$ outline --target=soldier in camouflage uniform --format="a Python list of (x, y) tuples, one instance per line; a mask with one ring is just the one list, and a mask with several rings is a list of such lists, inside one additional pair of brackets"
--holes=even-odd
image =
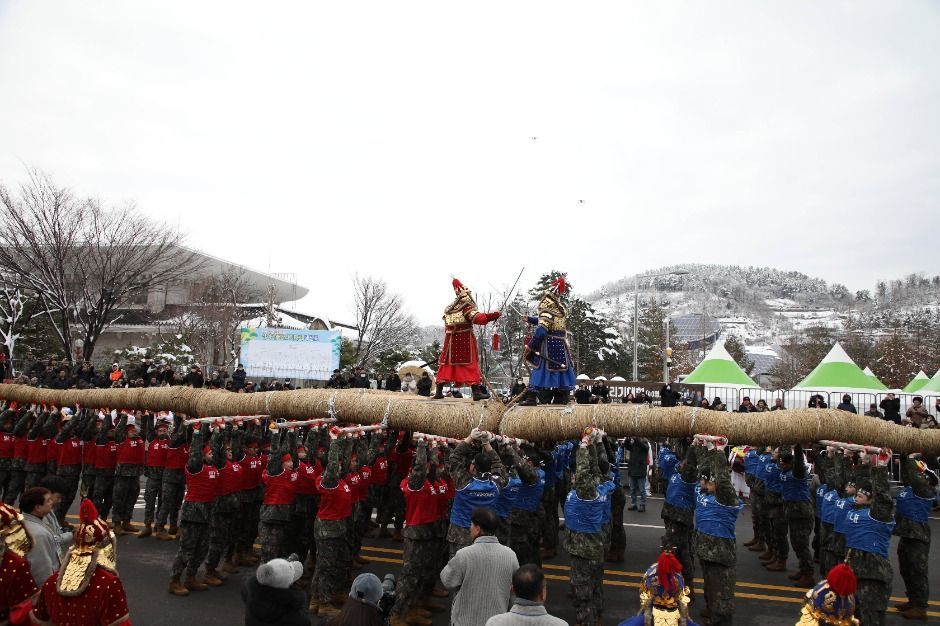
[[(454, 449), (448, 461), (448, 470), (455, 484), (455, 496), (447, 536), (451, 559), (458, 550), (471, 544), (469, 515), (474, 507), (481, 506), (494, 509), (500, 491), (506, 487), (508, 480), (506, 469), (501, 460), (490, 444), (492, 437), (491, 433), (474, 429), (469, 436)], [(482, 452), (475, 453), (474, 441), (482, 444)], [(472, 498), (473, 506), (469, 505)]]
[(896, 606), (905, 618), (926, 620), (929, 595), (928, 565), (931, 535), (928, 518), (935, 496), (937, 477), (920, 459), (920, 454), (901, 456), (901, 481), (904, 487), (898, 495), (896, 503), (896, 525), (893, 533), (900, 537), (897, 550), (900, 572), (905, 584), (908, 601)]
[[(195, 576), (209, 549), (209, 531), (212, 502), (218, 481), (218, 469), (212, 464), (213, 453), (210, 447), (204, 444), (209, 438), (209, 423), (203, 423), (200, 431), (193, 434), (185, 470), (187, 485), (186, 495), (180, 513), (180, 537), (178, 554), (172, 565), (172, 575), (169, 588), (171, 594), (185, 596), (192, 591), (204, 591), (209, 587), (203, 582), (197, 581)], [(181, 576), (185, 572), (186, 576), (185, 581), (181, 583)]]
[(603, 573), (604, 539), (601, 523), (605, 509), (609, 509), (609, 495), (599, 488), (606, 477), (601, 473), (598, 461), (600, 455), (604, 454), (599, 431), (589, 428), (585, 433), (576, 452), (576, 468), (573, 480), (573, 487), (568, 493), (565, 504), (565, 546), (570, 556), (570, 582), (573, 589), (577, 624), (584, 626), (602, 623), (603, 599)]
[(261, 548), (261, 561), (266, 562), (274, 558), (286, 558), (286, 532), (295, 500), (298, 462), (296, 455), (296, 432), (277, 429), (277, 424), (272, 422), (269, 427), (276, 430), (272, 436), (272, 450), (263, 478), (265, 493), (260, 510), (259, 537)]
[(399, 486), (403, 493), (409, 517), (405, 519), (404, 536), (404, 564), (396, 585), (395, 603), (391, 612), (391, 626), (431, 626), (431, 621), (420, 610), (418, 603), (430, 581), (432, 585), (440, 560), (441, 539), (437, 532), (437, 520), (439, 508), (437, 491), (432, 481), (428, 480), (430, 466), (436, 466), (438, 461), (436, 443), (432, 442), (429, 447), (425, 440), (418, 440), (416, 450), (416, 455), (409, 475)]
[[(260, 448), (262, 436), (256, 429), (260, 427), (253, 423), (248, 426), (245, 441), (245, 452), (239, 462), (242, 467), (243, 482), (242, 489), (238, 492), (239, 512), (236, 518), (236, 541), (234, 561), (237, 565), (253, 566), (260, 558), (253, 552), (253, 545), (259, 524), (260, 505), (263, 500), (263, 485), (261, 481), (261, 475), (266, 464)], [(266, 427), (261, 433), (267, 432)]]
[(623, 459), (623, 446), (617, 446), (615, 451), (613, 444), (605, 437), (603, 441), (608, 459), (611, 459), (610, 469), (612, 476), (613, 488), (610, 495), (611, 505), (611, 518), (609, 547), (605, 560), (612, 562), (623, 562), (626, 545), (626, 536), (623, 524), (623, 514), (626, 503), (625, 493), (620, 481), (620, 465)]
[(814, 564), (810, 546), (810, 541), (814, 527), (814, 511), (810, 495), (809, 474), (801, 445), (796, 445), (792, 452), (786, 451), (780, 456), (781, 481), (783, 488), (782, 496), (790, 543), (798, 560), (798, 571), (790, 576), (795, 586), (811, 588), (816, 584), (813, 575)]
[(56, 444), (60, 447), (61, 453), (60, 462), (57, 466), (56, 475), (62, 478), (64, 491), (55, 511), (60, 526), (66, 527), (66, 515), (77, 495), (82, 467), (81, 462), (81, 440), (79, 436), (83, 429), (86, 421), (95, 419), (92, 411), (85, 410), (79, 412), (66, 421), (56, 437)]
[[(859, 607), (857, 612), (861, 626), (884, 626), (885, 618), (893, 577), (892, 567), (888, 557), (891, 536), (894, 526), (894, 502), (891, 496), (887, 465), (891, 454), (868, 456), (870, 471), (871, 482), (860, 482), (857, 489), (854, 508), (846, 514), (846, 533), (847, 561), (855, 572), (858, 579), (856, 593)], [(865, 460), (865, 453), (860, 453), (861, 461)]]
[(523, 451), (526, 456), (521, 456), (514, 449), (513, 460), (516, 471), (521, 481), (516, 498), (510, 512), (509, 521), (510, 525), (509, 546), (515, 551), (519, 566), (532, 563), (542, 567), (541, 553), (539, 548), (544, 524), (542, 518), (544, 514), (541, 504), (543, 492), (546, 482), (546, 473), (542, 467), (552, 456), (534, 447), (524, 446)]
[[(298, 464), (295, 498), (287, 533), (287, 543), (284, 551), (297, 555), (300, 561), (305, 563), (305, 574), (309, 571), (310, 576), (315, 565), (315, 548), (311, 553), (311, 548), (314, 544), (313, 529), (319, 499), (317, 493), (316, 480), (322, 472), (322, 468), (317, 457), (317, 451), (321, 431), (317, 428), (309, 428), (303, 438), (303, 444), (297, 446), (296, 453)], [(309, 553), (311, 557), (308, 566), (307, 559)]]
[(700, 446), (689, 446), (686, 451), (686, 455), (677, 472), (672, 473), (667, 484), (661, 516), (664, 521), (665, 531), (662, 540), (663, 547), (671, 551), (682, 565), (684, 579), (689, 588), (690, 596), (693, 592), (694, 567), (691, 540), (694, 523), (695, 500), (698, 474), (697, 467), (697, 454), (704, 449)]
[(700, 451), (698, 459), (702, 478), (696, 501), (694, 545), (695, 555), (702, 568), (704, 583), (704, 595), (706, 607), (702, 612), (705, 623), (711, 626), (731, 626), (734, 610), (734, 589), (736, 581), (736, 546), (735, 523), (743, 507), (730, 480), (730, 472), (723, 447), (709, 443), (704, 453)]
[(0, 502), (3, 501), (8, 491), (12, 476), (12, 470), (15, 442), (15, 438), (13, 433), (16, 420), (16, 412), (11, 408), (5, 408), (0, 416)]
[[(35, 416), (33, 410), (22, 410), (14, 426), (13, 432), (14, 442), (14, 456), (12, 460), (9, 480), (4, 495), (4, 503), (10, 505), (14, 503), (22, 491), (25, 483), (26, 450), (24, 446), (28, 445), (25, 438)], [(22, 453), (18, 450), (23, 445)]]
[(770, 541), (769, 522), (766, 515), (765, 486), (762, 478), (761, 453), (753, 449), (747, 451), (745, 455), (745, 482), (749, 488), (749, 503), (751, 510), (753, 536), (751, 540), (742, 544), (751, 551), (763, 553), (767, 550), (767, 545)]
[(353, 441), (337, 430), (331, 429), (327, 464), (318, 483), (320, 502), (314, 529), (317, 555), (316, 566), (310, 589), (310, 612), (326, 616), (338, 614), (345, 599), (352, 562), (347, 533), (352, 514), (352, 491), (346, 480), (346, 460), (352, 451)]
[(765, 489), (764, 498), (765, 508), (768, 521), (769, 535), (768, 551), (758, 557), (769, 571), (786, 571), (786, 564), (789, 552), (788, 527), (784, 512), (782, 494), (782, 484), (780, 480), (781, 471), (779, 465), (780, 452), (778, 448), (773, 453), (772, 460), (765, 465), (763, 476)]
[(147, 429), (147, 438), (149, 442), (144, 470), (146, 478), (144, 492), (144, 529), (138, 534), (138, 538), (146, 538), (153, 534), (153, 525), (158, 501), (161, 491), (166, 458), (166, 451), (169, 441), (169, 422), (161, 415), (155, 416), (151, 414), (147, 419), (152, 421), (151, 427)]
[(546, 478), (547, 484), (552, 482), (552, 489), (548, 495), (543, 494), (543, 507), (545, 511), (545, 527), (542, 535), (543, 541), (542, 559), (556, 557), (560, 529), (559, 510), (563, 506), (570, 487), (569, 461), (574, 446), (573, 442), (567, 441), (555, 445), (552, 452), (554, 472)]
[(94, 495), (93, 502), (101, 517), (106, 520), (112, 512), (114, 491), (116, 453), (115, 430), (112, 413), (108, 413), (105, 417), (104, 421), (95, 441), (95, 457), (96, 471)]
[(225, 557), (223, 571), (236, 574), (239, 570), (232, 561), (234, 539), (235, 517), (239, 510), (238, 493), (241, 482), (241, 466), (232, 460), (243, 456), (244, 430), (233, 430), (233, 425), (230, 421), (223, 430), (216, 430), (211, 439), (211, 445), (213, 456), (213, 464), (219, 471), (219, 488), (211, 506), (209, 549), (206, 557), (204, 582), (211, 585), (221, 584), (224, 579), (217, 569), (223, 557)]
[(96, 448), (95, 443), (99, 427), (98, 411), (89, 411), (90, 415), (83, 425), (79, 435), (82, 442), (82, 465), (80, 493), (83, 498), (93, 498), (97, 472), (95, 465)]
[[(136, 423), (129, 423), (129, 416), (122, 412), (115, 432), (115, 441), (118, 446), (118, 455), (119, 461), (115, 470), (113, 517), (115, 535), (135, 534), (139, 531), (131, 522), (134, 507), (140, 492), (140, 477), (143, 473), (145, 448), (143, 439), (138, 435)], [(124, 458), (125, 451), (134, 455), (133, 461), (126, 463), (120, 461)]]
[[(157, 513), (154, 534), (155, 538), (163, 540), (172, 540), (178, 531), (177, 522), (185, 490), (185, 467), (176, 467), (174, 461), (185, 453), (188, 459), (187, 436), (187, 430), (180, 416), (175, 416), (176, 423), (173, 432), (170, 436), (167, 448), (167, 458), (161, 483), (160, 506)], [(165, 530), (166, 523), (169, 522), (169, 529)]]
[(24, 468), (25, 473), (24, 491), (36, 486), (47, 473), (47, 449), (55, 427), (55, 418), (59, 414), (53, 411), (43, 410), (36, 419), (28, 433), (27, 438), (29, 448), (27, 460)]

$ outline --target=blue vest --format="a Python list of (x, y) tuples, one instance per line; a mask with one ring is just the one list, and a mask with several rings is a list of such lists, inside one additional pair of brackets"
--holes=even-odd
[(767, 477), (767, 468), (768, 464), (771, 464), (772, 459), (772, 455), (768, 454), (758, 455), (758, 461), (756, 465), (754, 474), (756, 478), (762, 481), (765, 481)]
[(570, 454), (573, 444), (570, 442), (566, 442), (556, 445), (553, 454), (555, 465), (555, 476), (556, 480), (560, 480), (564, 478), (564, 473), (568, 466)]
[(494, 509), (500, 492), (496, 483), (490, 480), (485, 481), (475, 478), (467, 486), (456, 491), (451, 511), (450, 522), (455, 525), (462, 528), (469, 528), (471, 515), (474, 508), (483, 507)]
[(617, 485), (612, 481), (610, 479), (609, 481), (602, 483), (597, 487), (597, 491), (607, 500), (607, 506), (603, 507), (602, 514), (602, 523), (606, 524), (606, 523), (610, 522), (612, 515), (612, 510), (610, 504), (611, 499), (610, 497)]
[(907, 486), (897, 495), (896, 506), (896, 516), (906, 518), (916, 522), (926, 524), (934, 501), (933, 499), (922, 498), (913, 493), (912, 487)]
[(809, 483), (809, 479), (798, 479), (793, 476), (793, 472), (789, 470), (780, 474), (780, 479), (782, 490), (782, 499), (786, 502), (806, 502), (810, 500)]
[(581, 500), (573, 488), (569, 493), (564, 504), (565, 527), (572, 531), (582, 533), (600, 533), (603, 523), (604, 509), (610, 510), (608, 496), (598, 487), (598, 496), (592, 500)]
[(764, 482), (767, 491), (778, 494), (782, 494), (783, 488), (781, 480), (781, 471), (777, 465), (769, 461), (765, 466), (764, 471)]
[(520, 489), (523, 484), (520, 478), (516, 477), (511, 477), (505, 488), (500, 492), (499, 496), (493, 506), (493, 509), (501, 519), (507, 519), (512, 508), (514, 508)]
[(660, 468), (661, 474), (664, 480), (671, 481), (672, 476), (676, 473), (676, 468), (679, 462), (677, 457), (672, 451), (667, 448), (662, 448), (659, 453), (657, 463)]
[(620, 476), (620, 465), (623, 460), (623, 456), (624, 452), (622, 447), (619, 447), (616, 449), (614, 461), (610, 467), (610, 473), (613, 481), (619, 484)]
[(849, 511), (846, 516), (847, 523), (846, 540), (846, 548), (877, 554), (888, 559), (888, 551), (895, 522), (881, 522), (872, 518), (870, 514), (870, 508), (866, 507)]
[(825, 484), (821, 484), (816, 488), (815, 499), (815, 517), (822, 519), (822, 511), (824, 499), (828, 486)]
[(529, 485), (522, 483), (518, 490), (514, 508), (530, 512), (534, 512), (538, 510), (541, 505), (541, 500), (545, 485), (545, 472), (541, 469), (537, 469), (538, 479), (535, 484)]
[(838, 499), (834, 502), (833, 527), (834, 531), (844, 535), (848, 529), (848, 523), (847, 514), (853, 510), (854, 496)]
[(755, 450), (750, 450), (745, 454), (744, 461), (744, 466), (745, 474), (748, 475), (757, 476), (759, 466), (761, 461), (759, 456)]
[(694, 482), (687, 483), (683, 481), (680, 473), (674, 473), (670, 479), (667, 489), (665, 502), (670, 505), (685, 510), (692, 510), (695, 506), (695, 492), (698, 484)]
[(734, 506), (727, 506), (719, 503), (714, 495), (710, 495), (697, 488), (698, 494), (696, 498), (695, 523), (695, 529), (704, 534), (725, 539), (735, 540), (735, 524), (738, 516), (744, 505), (740, 502)]
[(841, 510), (835, 505), (839, 500), (839, 493), (834, 489), (826, 491), (822, 499), (821, 520), (834, 526), (836, 516)]

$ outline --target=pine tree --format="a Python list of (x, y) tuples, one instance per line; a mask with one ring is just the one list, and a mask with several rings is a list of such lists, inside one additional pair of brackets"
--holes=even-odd
[(754, 362), (748, 357), (744, 346), (736, 335), (732, 334), (725, 339), (725, 348), (737, 364), (750, 376), (755, 366)]
[(638, 373), (639, 380), (661, 380), (663, 376), (663, 364), (665, 344), (665, 334), (664, 321), (666, 317), (666, 307), (656, 298), (652, 297), (641, 302), (637, 335)]
[[(548, 273), (541, 276), (533, 287), (528, 292), (530, 301), (538, 302), (546, 290), (550, 288), (552, 282), (562, 276), (566, 276), (566, 273), (558, 270), (553, 270)], [(566, 303), (573, 290), (573, 286), (569, 281), (567, 284), (567, 293), (562, 296), (562, 302)]]

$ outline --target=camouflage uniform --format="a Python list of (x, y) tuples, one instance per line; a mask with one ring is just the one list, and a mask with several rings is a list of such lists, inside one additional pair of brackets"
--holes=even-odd
[[(172, 577), (177, 580), (185, 572), (187, 578), (193, 578), (207, 555), (209, 547), (209, 526), (211, 515), (211, 502), (183, 502), (180, 512), (180, 529), (178, 553), (172, 565)], [(208, 424), (203, 424), (201, 432), (195, 433), (190, 446), (187, 464), (187, 470), (192, 474), (196, 474), (203, 470), (204, 462), (201, 443), (208, 438)]]
[[(574, 604), (576, 611), (576, 621), (580, 624), (591, 624), (600, 623), (603, 609), (603, 583), (604, 537), (602, 533), (585, 533), (573, 531), (566, 526), (564, 533), (565, 539), (565, 546), (570, 556), (570, 580), (574, 593)], [(576, 455), (576, 466), (574, 491), (580, 500), (588, 501), (596, 499), (599, 495), (597, 488), (603, 478), (598, 465), (598, 456), (604, 452), (596, 445), (578, 448)]]
[[(53, 415), (59, 415), (49, 411), (43, 411), (35, 421), (27, 436), (28, 441), (32, 442), (45, 440), (47, 446), (54, 434), (55, 422)], [(25, 473), (24, 486), (24, 490), (27, 490), (38, 485), (38, 484), (47, 473), (47, 461), (44, 457), (41, 461), (33, 463), (27, 462), (24, 468)], [(43, 455), (45, 458), (45, 445)]]
[[(814, 528), (814, 511), (811, 500), (807, 499), (806, 501), (792, 502), (783, 502), (784, 510), (789, 536), (790, 544), (798, 560), (800, 573), (813, 573), (814, 565), (810, 544)], [(800, 480), (808, 480), (808, 471), (802, 450), (798, 444), (793, 451), (793, 478)]]
[[(216, 570), (223, 556), (230, 554), (234, 545), (234, 538), (235, 516), (240, 509), (236, 493), (220, 494), (212, 501), (209, 529), (209, 546), (205, 562), (207, 570)], [(242, 454), (242, 443), (244, 431), (233, 431), (231, 421), (226, 426), (224, 436), (222, 431), (216, 431), (211, 439), (215, 465), (221, 473), (227, 462), (235, 462), (227, 460), (223, 442), (227, 437), (231, 442), (232, 458), (240, 458)]]
[[(683, 567), (683, 577), (688, 587), (692, 589), (694, 574), (693, 554), (691, 544), (694, 522), (694, 505), (689, 508), (683, 508), (664, 502), (660, 518), (664, 519), (665, 532), (662, 538), (662, 547), (671, 549)], [(681, 480), (687, 483), (695, 483), (697, 476), (697, 453), (701, 446), (689, 446), (686, 452), (685, 459), (679, 471)]]
[[(462, 442), (451, 452), (448, 462), (448, 470), (453, 479), (456, 492), (455, 497), (460, 497), (459, 492), (467, 486), (474, 478), (469, 472), (469, 466), (473, 460), (475, 448), (470, 443)], [(450, 552), (450, 558), (453, 558), (457, 551), (471, 544), (470, 529), (451, 523), (448, 529), (447, 536)], [(491, 480), (497, 485), (500, 490), (504, 489), (508, 481), (506, 469), (497, 453), (491, 448), (487, 450), (488, 445), (483, 447), (491, 461)]]
[[(12, 472), (13, 458), (11, 449), (11, 457), (0, 457), (0, 502), (6, 494), (12, 477)], [(0, 416), (0, 431), (4, 436), (12, 438), (16, 420), (16, 414), (14, 410), (5, 408)]]
[[(176, 528), (178, 524), (178, 518), (185, 491), (185, 473), (183, 469), (164, 468), (161, 484), (160, 499), (160, 504), (156, 517), (156, 525), (161, 528), (169, 522), (170, 528)], [(186, 443), (186, 432), (181, 420), (177, 418), (176, 428), (170, 439), (168, 450), (178, 448)]]
[[(897, 515), (894, 534), (900, 537), (897, 551), (900, 571), (905, 587), (910, 606), (924, 609), (928, 608), (929, 592), (928, 564), (931, 538), (931, 531), (929, 523), (922, 523), (901, 515)], [(915, 497), (930, 499), (936, 496), (933, 489), (924, 475), (917, 469), (915, 460), (905, 456), (902, 460), (901, 471), (901, 483), (911, 487)]]
[[(113, 505), (115, 475), (113, 469), (106, 469), (96, 468), (96, 475), (93, 502), (101, 517), (106, 519), (110, 516)], [(112, 425), (112, 416), (107, 414), (101, 429), (98, 433), (95, 446), (108, 447), (115, 436), (109, 435)]]
[[(347, 578), (351, 570), (352, 556), (347, 536), (348, 519), (336, 520), (324, 520), (317, 518), (314, 527), (317, 557), (314, 575), (311, 581), (310, 592), (311, 600), (324, 604), (338, 598), (348, 587)], [(343, 469), (352, 447), (352, 439), (339, 439), (331, 443), (328, 453), (328, 461), (321, 479), (321, 485), (326, 488), (336, 488), (339, 483), (341, 472), (345, 475)]]
[[(61, 525), (64, 525), (67, 513), (71, 507), (77, 494), (82, 466), (77, 464), (58, 466), (55, 474), (63, 480), (65, 490), (55, 510), (55, 514)], [(56, 444), (66, 444), (73, 436), (80, 436), (84, 429), (87, 422), (95, 420), (95, 414), (89, 410), (84, 413), (76, 415), (63, 426), (56, 438)]]
[[(510, 531), (509, 536), (509, 545), (516, 554), (519, 565), (533, 563), (541, 567), (542, 563), (540, 549), (541, 536), (543, 525), (542, 517), (544, 513), (540, 505), (535, 511), (527, 511), (520, 508), (511, 508), (509, 516)], [(540, 481), (545, 482), (545, 474), (539, 475), (539, 471), (528, 463), (526, 459), (521, 458), (515, 450), (511, 449), (514, 464), (518, 474), (524, 486), (534, 485)], [(526, 450), (537, 461), (545, 460), (537, 450)]]
[[(701, 565), (704, 582), (703, 589), (706, 606), (710, 612), (709, 625), (714, 626), (731, 626), (734, 610), (734, 589), (736, 582), (736, 541), (703, 533), (697, 527), (694, 537), (695, 555)], [(709, 467), (716, 485), (715, 498), (722, 506), (735, 506), (739, 504), (738, 496), (730, 480), (730, 472), (725, 456), (718, 449), (699, 454), (700, 465)]]
[[(9, 476), (3, 496), (3, 502), (9, 505), (13, 505), (21, 492), (22, 492), (25, 481), (25, 459), (14, 457), (10, 463)], [(30, 411), (24, 411), (14, 425), (13, 433), (14, 437), (20, 437), (27, 434), (29, 427), (29, 419), (34, 414)]]
[[(274, 558), (283, 558), (288, 555), (285, 551), (287, 531), (290, 520), (293, 504), (261, 504), (259, 515), (258, 535), (261, 548), (261, 562), (266, 562)], [(295, 446), (296, 442), (296, 431), (286, 434), (282, 432), (276, 432), (272, 438), (272, 452), (268, 459), (267, 472), (268, 477), (275, 477), (286, 471), (283, 467), (281, 459), (284, 454), (290, 453), (294, 459), (294, 467), (297, 467)]]
[(144, 500), (145, 504), (144, 513), (144, 519), (145, 523), (150, 524), (154, 522), (157, 506), (161, 496), (164, 468), (158, 467), (146, 466), (144, 471), (146, 478), (144, 492)]
[[(440, 538), (437, 531), (437, 522), (410, 526), (406, 525), (403, 532), (404, 538), (403, 568), (397, 581), (395, 603), (392, 609), (392, 614), (400, 616), (406, 615), (414, 602), (423, 596), (429, 581), (433, 585), (435, 575), (440, 571), (438, 567), (440, 560)], [(427, 444), (423, 441), (418, 441), (416, 453), (408, 479), (408, 489), (416, 492), (424, 488), (428, 476), (427, 465), (429, 458)], [(430, 455), (430, 463), (437, 465), (437, 453)]]
[[(893, 577), (893, 570), (890, 562), (887, 558), (875, 553), (851, 549), (847, 555), (847, 561), (856, 574), (857, 582), (856, 596), (858, 603), (857, 615), (861, 626), (884, 626), (885, 618)], [(870, 512), (872, 519), (884, 522), (894, 522), (894, 503), (891, 496), (886, 467), (877, 467), (870, 470), (872, 494)]]
[[(118, 464), (115, 470), (113, 505), (114, 514), (113, 519), (114, 523), (131, 522), (133, 510), (140, 493), (140, 477), (143, 473), (144, 466), (140, 464)], [(127, 439), (127, 414), (122, 412), (115, 433), (115, 441), (119, 445)], [(139, 438), (138, 445), (143, 446), (143, 440)]]

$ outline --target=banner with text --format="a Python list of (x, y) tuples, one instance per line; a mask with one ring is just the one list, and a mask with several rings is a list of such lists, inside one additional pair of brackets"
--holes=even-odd
[(249, 376), (255, 376), (302, 379), (307, 380), (329, 380), (333, 370), (339, 367), (341, 338), (339, 331), (321, 331), (280, 328), (241, 328), (241, 352), (240, 360)]

